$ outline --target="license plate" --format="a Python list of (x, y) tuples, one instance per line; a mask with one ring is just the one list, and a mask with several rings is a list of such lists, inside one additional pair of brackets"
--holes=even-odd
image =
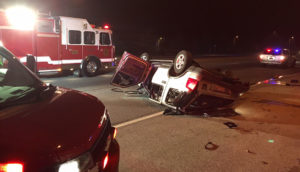
[(272, 56), (270, 56), (269, 55), (268, 60), (274, 60), (276, 59)]

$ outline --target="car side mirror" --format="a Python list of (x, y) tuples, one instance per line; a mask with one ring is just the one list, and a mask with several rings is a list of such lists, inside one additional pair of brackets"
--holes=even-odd
[(35, 57), (32, 55), (27, 55), (26, 58), (26, 65), (32, 72), (36, 73), (36, 69), (37, 70)]

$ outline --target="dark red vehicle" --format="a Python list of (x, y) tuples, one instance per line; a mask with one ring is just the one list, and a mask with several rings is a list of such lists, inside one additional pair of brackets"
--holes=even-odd
[(29, 69), (25, 67), (5, 48), (0, 46), (0, 152), (0, 172), (84, 172), (89, 170), (102, 171), (118, 171), (119, 155), (119, 146), (116, 140), (116, 129), (112, 127), (110, 121), (108, 113), (104, 105), (96, 98), (88, 94), (73, 90), (48, 85), (39, 80)]

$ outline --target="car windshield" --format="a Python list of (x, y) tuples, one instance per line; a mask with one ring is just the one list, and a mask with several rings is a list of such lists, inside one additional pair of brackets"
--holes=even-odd
[(25, 69), (25, 68), (22, 64), (18, 62), (14, 56), (12, 54), (2, 47), (0, 47), (0, 109), (13, 104), (17, 101), (21, 100), (33, 91), (35, 90), (35, 86), (37, 81), (29, 71)]

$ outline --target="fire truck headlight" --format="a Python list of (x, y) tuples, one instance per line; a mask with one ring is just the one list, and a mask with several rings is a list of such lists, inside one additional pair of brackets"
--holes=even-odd
[(24, 30), (33, 30), (36, 20), (36, 13), (32, 10), (28, 8), (20, 6), (15, 6), (17, 7), (13, 7), (6, 10), (6, 15), (10, 24), (15, 28), (17, 29)]

